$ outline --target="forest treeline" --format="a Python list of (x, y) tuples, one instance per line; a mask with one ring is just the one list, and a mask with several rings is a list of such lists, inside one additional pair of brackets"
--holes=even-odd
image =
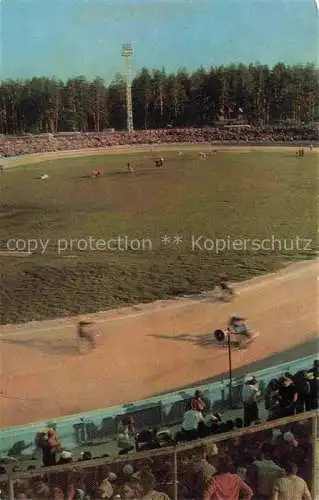
[[(181, 68), (174, 74), (168, 74), (164, 70), (150, 70), (143, 68), (135, 77), (132, 84), (134, 123), (135, 129), (147, 129), (162, 128), (168, 125), (179, 127), (210, 125), (221, 119), (233, 119), (238, 117), (256, 125), (262, 125), (290, 121), (308, 123), (315, 121), (318, 117), (319, 91), (317, 68), (313, 65), (304, 65), (288, 66), (280, 63), (271, 68), (265, 65), (235, 65), (216, 67), (206, 70), (201, 68), (191, 73)], [(108, 86), (100, 77), (90, 82), (84, 77), (71, 78), (64, 82), (58, 79), (45, 77), (16, 81), (11, 80), (3, 81), (0, 86), (0, 134), (7, 134), (65, 132), (69, 131), (98, 132), (109, 127), (118, 130), (126, 128), (125, 79), (119, 73)]]

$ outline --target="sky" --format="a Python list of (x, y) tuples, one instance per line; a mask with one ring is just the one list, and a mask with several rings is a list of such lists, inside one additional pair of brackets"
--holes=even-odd
[(82, 75), (90, 79), (99, 76), (110, 82), (116, 73), (124, 71), (125, 66), (121, 54), (121, 43), (131, 43), (134, 51), (132, 64), (134, 73), (144, 66), (151, 69), (164, 67), (167, 72), (175, 72), (180, 66), (192, 71), (198, 68), (240, 63), (248, 64), (258, 62), (272, 66), (280, 61), (288, 64), (317, 62), (318, 36), (318, 13), (315, 6), (315, 0), (0, 0), (1, 29), (0, 34), (0, 79), (22, 79), (37, 76), (54, 76), (62, 79)]

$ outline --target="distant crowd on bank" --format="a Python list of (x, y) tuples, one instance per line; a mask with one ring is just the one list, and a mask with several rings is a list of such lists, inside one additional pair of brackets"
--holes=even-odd
[(94, 133), (67, 133), (15, 136), (0, 136), (0, 156), (7, 158), (28, 154), (92, 148), (103, 148), (129, 145), (133, 146), (142, 145), (183, 143), (206, 144), (236, 143), (240, 144), (253, 143), (260, 144), (293, 143), (304, 142), (315, 143), (318, 139), (318, 130), (314, 127), (308, 127), (286, 128), (277, 126), (271, 127), (219, 127), (143, 130), (136, 131), (132, 133), (121, 131)]

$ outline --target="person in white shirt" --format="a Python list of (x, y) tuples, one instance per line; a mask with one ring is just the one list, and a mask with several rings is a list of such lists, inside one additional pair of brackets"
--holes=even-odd
[(195, 439), (199, 437), (199, 425), (205, 426), (205, 419), (203, 415), (199, 410), (190, 409), (185, 412), (183, 419), (182, 426), (182, 432), (185, 436), (187, 440)]
[(254, 376), (249, 375), (245, 377), (244, 385), (242, 392), (242, 398), (244, 406), (244, 426), (246, 427), (259, 420), (259, 411), (257, 402), (257, 398), (260, 394), (257, 381)]

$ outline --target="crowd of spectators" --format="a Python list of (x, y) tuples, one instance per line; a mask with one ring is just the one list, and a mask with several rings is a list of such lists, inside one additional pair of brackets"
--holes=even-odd
[(65, 133), (18, 136), (1, 136), (0, 141), (0, 157), (13, 157), (26, 154), (95, 148), (103, 148), (130, 145), (134, 146), (148, 144), (191, 143), (205, 144), (230, 143), (254, 143), (258, 144), (273, 143), (293, 143), (307, 141), (311, 143), (316, 142), (318, 138), (318, 132), (316, 128), (312, 127), (287, 128), (279, 127), (214, 127), (206, 128), (164, 129), (135, 131), (131, 134), (122, 131), (101, 133)]
[[(83, 452), (79, 460), (74, 459), (71, 452), (62, 448), (56, 429), (49, 429), (46, 436), (38, 437), (37, 445), (41, 448), (44, 468), (34, 472), (34, 478), (16, 483), (15, 498), (22, 500), (29, 499), (73, 500), (78, 499), (95, 500), (103, 498), (122, 499), (168, 500), (174, 497), (174, 472), (173, 454), (166, 448), (170, 445), (210, 436), (217, 444), (198, 440), (192, 449), (179, 449), (177, 464), (178, 499), (183, 500), (238, 500), (242, 498), (261, 500), (311, 500), (310, 492), (313, 452), (311, 440), (312, 422), (308, 419), (260, 431), (254, 429), (255, 425), (260, 423), (257, 400), (259, 393), (258, 382), (255, 377), (248, 375), (245, 380), (242, 393), (244, 405), (243, 417), (225, 421), (220, 413), (212, 413), (202, 393), (197, 390), (186, 411), (180, 428), (175, 434), (169, 429), (146, 429), (136, 433), (134, 419), (130, 416), (123, 417), (118, 426), (117, 443), (120, 455), (126, 455), (119, 461), (106, 455), (94, 457), (90, 451)], [(318, 408), (318, 392), (319, 362), (315, 361), (312, 368), (293, 374), (285, 373), (281, 379), (271, 381), (264, 392), (264, 404), (269, 413), (268, 421)], [(141, 459), (136, 458), (135, 452), (142, 452), (163, 448), (163, 454)], [(250, 427), (251, 431), (232, 438), (227, 438), (227, 432)], [(46, 466), (67, 465), (69, 469), (47, 473)], [(101, 465), (89, 466), (93, 458), (103, 459)], [(86, 468), (77, 469), (78, 464), (85, 462)]]
[[(307, 420), (278, 428), (246, 434), (236, 438), (198, 446), (190, 450), (183, 450), (177, 453), (177, 474), (178, 496), (179, 500), (237, 500), (244, 498), (259, 500), (312, 500), (309, 491), (311, 481), (312, 445), (310, 441), (311, 431), (311, 421)], [(174, 498), (174, 470), (173, 455), (165, 452), (160, 456), (154, 456), (136, 460), (133, 456), (127, 457), (127, 461), (89, 467), (91, 456), (83, 457), (87, 462), (85, 469), (71, 467), (71, 456), (68, 462), (68, 470), (47, 473), (45, 468), (31, 479), (17, 481), (15, 485), (15, 498), (21, 500), (45, 500), (76, 500), (121, 499), (168, 500)]]

